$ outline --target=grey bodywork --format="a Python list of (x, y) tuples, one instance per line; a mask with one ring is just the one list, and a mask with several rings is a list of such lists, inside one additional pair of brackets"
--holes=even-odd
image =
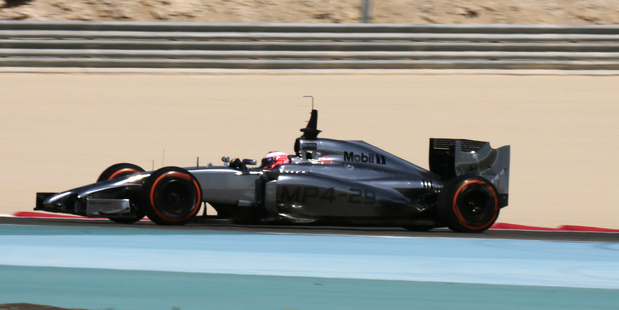
[[(456, 176), (467, 174), (483, 176), (495, 186), (500, 199), (500, 207), (506, 206), (508, 202), (510, 146), (493, 149), (488, 142), (457, 139), (430, 139), (430, 170), (424, 169), (385, 151), (362, 141), (351, 141), (317, 138), (319, 132), (316, 128), (317, 112), (313, 111), (312, 118), (302, 137), (295, 140), (295, 153), (290, 164), (281, 165), (275, 169), (247, 168), (248, 159), (242, 164), (232, 165), (193, 167), (186, 168), (199, 182), (202, 192), (202, 201), (213, 206), (220, 217), (241, 221), (258, 222), (311, 223), (315, 222), (381, 225), (420, 225), (442, 226), (436, 215), (437, 198), (446, 182)], [(67, 213), (95, 217), (129, 217), (139, 213), (140, 205), (139, 201), (141, 186), (153, 172), (143, 172), (126, 177), (99, 182), (57, 194), (38, 193), (36, 210)]]

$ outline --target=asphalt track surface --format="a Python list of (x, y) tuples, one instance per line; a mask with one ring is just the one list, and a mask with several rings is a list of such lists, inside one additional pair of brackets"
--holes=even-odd
[(166, 230), (179, 230), (183, 231), (202, 230), (237, 232), (266, 233), (327, 235), (383, 236), (388, 237), (413, 237), (436, 238), (460, 238), (538, 240), (561, 241), (606, 242), (619, 242), (619, 233), (605, 232), (579, 232), (514, 230), (492, 229), (479, 234), (456, 233), (444, 228), (439, 228), (426, 232), (419, 232), (409, 231), (399, 227), (370, 227), (348, 226), (319, 226), (297, 225), (293, 226), (279, 225), (238, 225), (214, 221), (204, 224), (193, 223), (181, 226), (159, 226), (147, 220), (132, 224), (119, 224), (106, 220), (63, 219), (53, 218), (34, 218), (0, 217), (0, 224), (50, 226), (77, 227), (124, 228)]

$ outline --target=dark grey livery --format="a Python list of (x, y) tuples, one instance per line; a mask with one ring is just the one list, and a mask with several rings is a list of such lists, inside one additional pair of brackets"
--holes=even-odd
[(312, 109), (312, 115), (301, 137), (294, 142), (295, 155), (290, 157), (290, 163), (271, 169), (247, 167), (256, 164), (256, 160), (228, 160), (225, 156), (223, 166), (194, 167), (190, 168), (166, 167), (149, 173), (132, 164), (118, 164), (110, 167), (103, 172), (96, 183), (60, 193), (37, 193), (36, 210), (67, 213), (92, 217), (106, 217), (116, 222), (132, 223), (146, 216), (157, 224), (182, 224), (195, 220), (203, 203), (209, 203), (217, 212), (217, 218), (225, 218), (241, 223), (308, 223), (338, 225), (360, 225), (401, 226), (411, 230), (428, 230), (435, 227), (447, 227), (458, 232), (481, 232), (491, 227), (498, 217), (500, 209), (508, 205), (510, 146), (492, 149), (487, 142), (457, 139), (430, 139), (430, 171), (424, 169), (362, 141), (347, 141), (318, 138), (317, 111)]

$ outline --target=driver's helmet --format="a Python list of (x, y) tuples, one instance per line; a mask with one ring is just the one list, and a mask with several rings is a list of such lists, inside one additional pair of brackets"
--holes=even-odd
[(264, 169), (272, 169), (280, 165), (290, 163), (290, 161), (287, 154), (283, 152), (275, 151), (271, 151), (263, 157), (260, 167)]

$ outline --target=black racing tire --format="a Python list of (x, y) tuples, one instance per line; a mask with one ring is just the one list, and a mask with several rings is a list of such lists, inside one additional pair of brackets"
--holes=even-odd
[(444, 187), (439, 195), (438, 204), (438, 211), (439, 219), (453, 231), (457, 232), (478, 233), (485, 231), (491, 227), (497, 219), (500, 211), (498, 193), (494, 185), (486, 179), (480, 176), (470, 175), (463, 175), (450, 180)]
[(202, 192), (199, 183), (195, 177), (185, 169), (177, 167), (165, 167), (156, 171), (143, 183), (141, 203), (148, 218), (155, 223), (161, 225), (182, 225), (186, 223), (196, 215), (200, 209), (201, 205)]
[[(104, 170), (98, 178), (97, 182), (118, 178), (126, 176), (133, 174), (144, 172), (145, 170), (138, 166), (133, 164), (127, 163), (119, 163), (111, 166)], [(142, 210), (138, 209), (136, 212), (135, 216), (127, 217), (108, 217), (111, 221), (122, 224), (131, 224), (136, 222), (144, 218), (145, 214)]]
[(133, 164), (125, 163), (119, 163), (109, 167), (103, 171), (97, 180), (97, 182), (108, 180), (125, 176), (133, 174), (138, 173), (144, 172), (145, 170), (138, 166)]

